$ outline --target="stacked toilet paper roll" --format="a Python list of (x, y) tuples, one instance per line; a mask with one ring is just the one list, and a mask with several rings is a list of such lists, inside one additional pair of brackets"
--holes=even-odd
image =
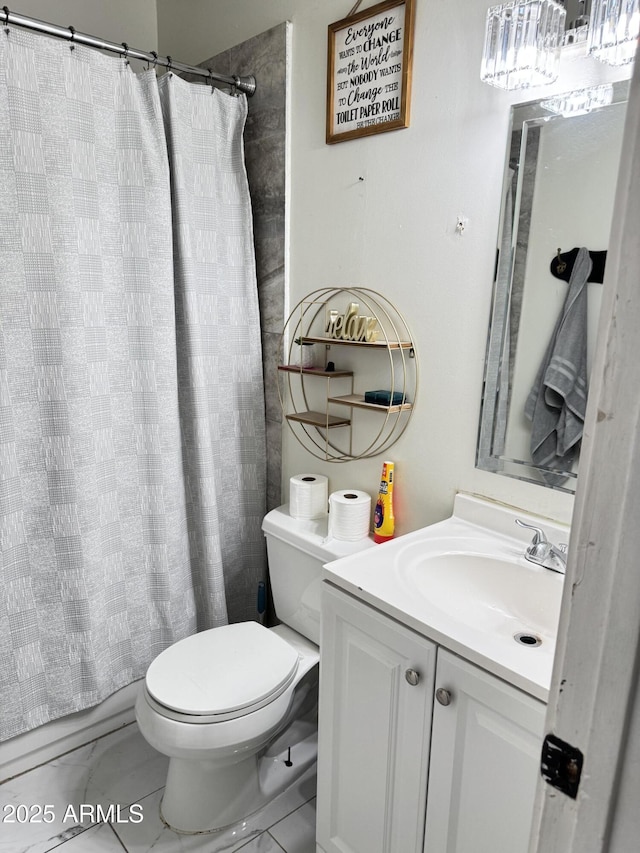
[(365, 538), (369, 533), (370, 527), (371, 497), (368, 493), (356, 490), (342, 490), (331, 493), (329, 500), (329, 535), (336, 539), (346, 541), (355, 541)]
[(300, 519), (312, 519), (327, 515), (328, 487), (328, 478), (322, 475), (314, 474), (299, 474), (290, 477), (289, 512), (292, 517)]

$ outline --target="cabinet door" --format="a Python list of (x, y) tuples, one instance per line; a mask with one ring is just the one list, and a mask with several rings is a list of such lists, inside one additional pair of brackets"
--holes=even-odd
[(450, 696), (450, 705), (434, 702), (432, 740), (424, 853), (527, 853), (543, 735), (546, 706), (541, 702), (441, 648), (438, 653), (436, 689), (444, 688)]
[(322, 605), (317, 816), (317, 838), (320, 850), (330, 853), (422, 853), (429, 741), (435, 662), (434, 644), (324, 582)]

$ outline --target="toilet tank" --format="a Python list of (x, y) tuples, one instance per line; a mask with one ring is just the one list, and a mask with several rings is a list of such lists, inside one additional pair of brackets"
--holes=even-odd
[(321, 573), (323, 564), (374, 546), (372, 536), (353, 542), (349, 542), (328, 538), (328, 516), (317, 519), (296, 519), (289, 514), (289, 506), (285, 505), (268, 512), (263, 521), (262, 528), (266, 539), (270, 580), (276, 615), (280, 621), (318, 645), (320, 638), (320, 607)]

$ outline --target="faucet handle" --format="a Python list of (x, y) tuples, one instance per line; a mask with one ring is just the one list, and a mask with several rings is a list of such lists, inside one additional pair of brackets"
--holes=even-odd
[(534, 531), (534, 536), (531, 545), (536, 546), (542, 544), (547, 544), (548, 542), (547, 538), (543, 530), (539, 528), (524, 522), (520, 519), (516, 517), (515, 523), (520, 526)]

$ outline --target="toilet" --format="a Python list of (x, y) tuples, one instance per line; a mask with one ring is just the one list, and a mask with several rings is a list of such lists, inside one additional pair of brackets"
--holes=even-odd
[(312, 520), (291, 518), (287, 504), (268, 513), (263, 521), (274, 607), (280, 623), (270, 629), (254, 621), (221, 626), (187, 637), (164, 650), (151, 664), (137, 698), (135, 712), (140, 731), (152, 747), (170, 758), (161, 811), (162, 820), (176, 832), (195, 833), (219, 830), (241, 820), (262, 807), (297, 780), (314, 763), (317, 752), (317, 676), (319, 656), (321, 568), (323, 564), (374, 545), (371, 537), (351, 542), (327, 538), (327, 517)]

